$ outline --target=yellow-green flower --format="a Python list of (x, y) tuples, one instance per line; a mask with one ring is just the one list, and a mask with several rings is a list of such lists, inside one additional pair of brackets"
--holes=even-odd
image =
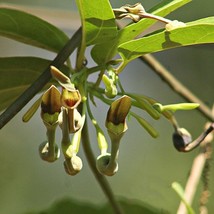
[(81, 100), (81, 96), (78, 90), (74, 89), (72, 90), (68, 90), (64, 88), (63, 87), (61, 98), (62, 107), (63, 105), (64, 107), (69, 109), (73, 109), (78, 108), (76, 107), (80, 104)]
[(120, 98), (114, 101), (111, 105), (109, 110), (107, 114), (106, 122), (106, 126), (109, 132), (115, 135), (120, 135), (126, 131), (128, 127), (127, 126), (126, 121), (126, 117), (128, 114), (131, 107), (131, 98), (128, 96), (125, 95)]
[(61, 111), (61, 103), (60, 99), (61, 95), (59, 91), (56, 87), (52, 85), (47, 91), (43, 94), (41, 102), (41, 116), (44, 122), (50, 124), (50, 125), (55, 124), (58, 120), (58, 116)]

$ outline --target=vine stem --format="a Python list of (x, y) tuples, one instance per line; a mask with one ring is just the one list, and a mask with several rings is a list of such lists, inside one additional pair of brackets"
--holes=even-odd
[(80, 27), (71, 38), (65, 45), (55, 58), (51, 63), (30, 87), (25, 90), (5, 111), (0, 115), (0, 129), (4, 127), (24, 106), (46, 85), (51, 78), (50, 67), (52, 65), (56, 67), (60, 68), (68, 58), (73, 51), (80, 45), (82, 31)]
[(214, 121), (214, 117), (210, 108), (201, 100), (196, 96), (187, 88), (172, 75), (170, 73), (157, 59), (150, 54), (146, 54), (139, 58), (142, 60), (157, 74), (178, 94), (180, 95), (186, 100), (190, 102), (197, 103), (201, 104), (200, 105), (198, 109), (206, 118), (212, 121)]
[[(191, 170), (190, 175), (186, 184), (184, 196), (185, 199), (188, 204), (191, 205), (195, 195), (200, 179), (204, 169), (206, 163), (209, 158), (210, 154), (208, 155), (209, 150), (208, 149), (208, 145), (212, 142), (213, 138), (213, 133), (210, 133), (204, 140), (201, 145), (200, 153), (196, 156), (193, 162)], [(185, 214), (187, 213), (186, 206), (181, 202), (178, 209), (177, 214)], [(206, 127), (208, 124), (204, 126)]]
[(82, 132), (82, 143), (84, 151), (85, 154), (89, 165), (95, 177), (100, 185), (102, 189), (109, 201), (115, 214), (123, 214), (123, 212), (118, 202), (117, 202), (112, 190), (107, 180), (104, 176), (99, 173), (96, 167), (96, 162), (90, 144), (89, 134), (88, 131), (87, 121), (86, 119)]

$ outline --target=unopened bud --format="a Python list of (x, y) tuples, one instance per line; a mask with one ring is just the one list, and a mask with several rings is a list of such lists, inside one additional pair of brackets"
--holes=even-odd
[(184, 152), (186, 147), (192, 142), (192, 138), (191, 135), (186, 129), (182, 128), (178, 128), (174, 134), (173, 135), (173, 142), (174, 146), (178, 151), (182, 151)]

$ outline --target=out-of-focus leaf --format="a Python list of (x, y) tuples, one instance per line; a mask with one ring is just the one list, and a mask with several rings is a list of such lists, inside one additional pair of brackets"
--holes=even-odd
[[(59, 201), (51, 206), (51, 207), (45, 210), (36, 212), (29, 212), (24, 214), (57, 214), (61, 213), (66, 214), (101, 214), (99, 213), (105, 214), (109, 214), (113, 213), (112, 209), (108, 203), (108, 205), (100, 206), (95, 206), (95, 205), (83, 202), (77, 201), (70, 199), (66, 199)], [(139, 213), (148, 214), (168, 214), (168, 212), (166, 211), (157, 209), (147, 204), (138, 201), (128, 200), (123, 200), (119, 202), (124, 212), (122, 213), (127, 214), (141, 214)]]
[(0, 36), (2, 36), (13, 39), (20, 42), (52, 51), (57, 53), (61, 49), (68, 40), (66, 34), (56, 27), (41, 19), (37, 17), (27, 13), (20, 11), (12, 9), (4, 8), (0, 8)]
[[(51, 61), (44, 59), (32, 57), (10, 57), (8, 58), (0, 58), (0, 111), (4, 109), (5, 108), (17, 98), (23, 91), (29, 87), (32, 83), (44, 70), (46, 68), (50, 65)], [(68, 70), (65, 66), (61, 69), (68, 73)]]
[[(106, 62), (112, 58), (116, 53), (117, 49), (118, 46), (123, 43), (133, 39), (144, 31), (156, 22), (156, 20), (148, 19), (143, 19), (138, 22), (127, 26), (119, 31), (117, 36), (113, 39), (111, 40), (107, 40), (105, 43), (96, 45), (92, 50), (92, 56), (94, 60), (97, 64), (101, 64)], [(160, 3), (150, 10), (148, 12), (153, 14), (156, 15), (164, 17), (165, 16), (184, 5), (190, 2), (192, 0), (165, 0)]]
[(214, 43), (214, 17), (210, 17), (204, 19), (188, 23), (186, 27), (180, 27), (170, 31), (164, 31), (145, 37), (127, 42), (119, 46), (118, 50), (120, 54), (126, 63), (132, 60), (145, 54), (161, 51), (173, 48), (191, 45), (203, 44), (208, 43)]
[(115, 37), (117, 33), (117, 28), (114, 17), (114, 13), (113, 12), (110, 4), (108, 0), (76, 0), (81, 16), (83, 33), (83, 37), (85, 34), (86, 44), (89, 45), (97, 43), (102, 43), (106, 41)]

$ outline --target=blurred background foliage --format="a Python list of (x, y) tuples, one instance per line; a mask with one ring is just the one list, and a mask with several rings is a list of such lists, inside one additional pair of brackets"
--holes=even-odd
[[(1, 195), (0, 206), (0, 213), (29, 213), (47, 209), (55, 202), (67, 197), (78, 200), (80, 204), (90, 203), (101, 206), (106, 203), (106, 199), (92, 174), (81, 150), (80, 155), (83, 159), (84, 167), (80, 174), (74, 177), (69, 177), (64, 171), (62, 157), (56, 163), (50, 164), (41, 161), (38, 154), (38, 146), (45, 138), (45, 130), (38, 112), (28, 124), (22, 124), (21, 117), (28, 107), (26, 107), (7, 125), (0, 131), (0, 143), (1, 147), (0, 154), (0, 191)], [(114, 176), (108, 179), (116, 195), (121, 198), (126, 199), (127, 204), (130, 200), (137, 200), (138, 205), (142, 202), (152, 205), (160, 211), (165, 209), (170, 213), (175, 213), (179, 204), (179, 199), (171, 187), (172, 181), (179, 181), (184, 187), (194, 158), (198, 153), (198, 149), (190, 153), (184, 154), (177, 152), (172, 145), (172, 135), (173, 129), (165, 119), (155, 121), (140, 113), (147, 118), (159, 131), (160, 137), (154, 140), (131, 119), (128, 123), (129, 129), (125, 136), (121, 145), (119, 161), (119, 172)], [(154, 54), (179, 80), (211, 107), (214, 102), (213, 91), (214, 68), (213, 55), (213, 45), (203, 45), (195, 47), (187, 47)], [(121, 75), (121, 80), (127, 91), (145, 94), (157, 99), (164, 104), (185, 101), (177, 95), (151, 70), (138, 59), (127, 66), (126, 70)], [(68, 0), (39, 0), (35, 1), (23, 0), (1, 0), (0, 5), (9, 4), (16, 4), (56, 25), (70, 36), (80, 23), (74, 1)], [(207, 0), (202, 3), (200, 0), (195, 0), (169, 16), (169, 18), (184, 21), (189, 21), (213, 15), (214, 0)], [(1, 51), (0, 57), (9, 56), (38, 56), (53, 60), (54, 54), (9, 40), (4, 38), (0, 38)], [(192, 134), (195, 139), (202, 130), (206, 120), (200, 113), (196, 111), (175, 113), (181, 126), (186, 127)], [(107, 107), (98, 102), (95, 111), (95, 115), (103, 129), (106, 115)], [(90, 125), (91, 142), (95, 155), (99, 156), (94, 130)], [(119, 7), (127, 3), (132, 4), (136, 1), (111, 0), (112, 7)], [(147, 10), (159, 2), (159, 0), (140, 1)], [(193, 206), (198, 214), (199, 197), (202, 183), (201, 182)], [(214, 194), (209, 198), (208, 206), (210, 213), (214, 210)], [(214, 171), (211, 166), (210, 180), (214, 179)], [(210, 191), (214, 192), (214, 183), (210, 181)], [(61, 134), (57, 136), (59, 143)], [(210, 164), (213, 166), (213, 159)]]

